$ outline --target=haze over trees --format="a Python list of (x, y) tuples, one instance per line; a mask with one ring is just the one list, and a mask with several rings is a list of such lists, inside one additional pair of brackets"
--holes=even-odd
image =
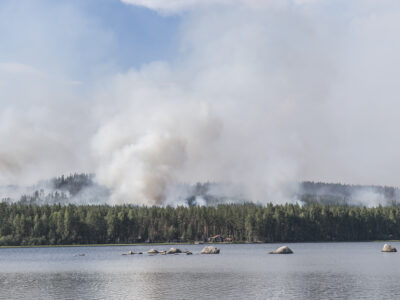
[[(6, 195), (2, 197), (2, 201), (10, 202), (18, 202), (24, 204), (36, 204), (40, 205), (47, 204), (60, 204), (64, 205), (69, 204), (105, 204), (109, 196), (109, 192), (108, 189), (97, 184), (94, 180), (95, 175), (83, 173), (81, 174), (76, 173), (66, 176), (64, 175), (47, 180), (39, 182), (36, 186), (23, 189), (20, 196), (16, 198), (13, 198), (7, 194), (7, 189), (1, 192)], [(21, 188), (16, 186), (8, 189), (11, 190), (11, 194), (14, 194)]]
[[(356, 205), (360, 206), (395, 205), (400, 202), (400, 191), (398, 187), (353, 185), (336, 183), (329, 183), (305, 181), (300, 183), (297, 193), (292, 198), (303, 204), (307, 204), (316, 203), (334, 205)], [(67, 176), (63, 175), (40, 183), (37, 188), (30, 193), (25, 193), (21, 195), (16, 200), (6, 196), (1, 200), (9, 202), (18, 202), (26, 204), (60, 204), (64, 205), (71, 204), (106, 204), (110, 194), (107, 188), (96, 183), (94, 179), (96, 175), (83, 173), (81, 174), (72, 174)], [(210, 182), (199, 183), (189, 186), (190, 192), (186, 199), (184, 204), (191, 205), (205, 204), (206, 205), (214, 205), (232, 203), (241, 203), (252, 202), (242, 195), (237, 187), (231, 188), (226, 184)], [(265, 203), (272, 202), (275, 199), (265, 199)], [(229, 194), (224, 194), (224, 191), (229, 191)], [(197, 203), (200, 198), (202, 203)], [(184, 187), (188, 190), (188, 185)]]

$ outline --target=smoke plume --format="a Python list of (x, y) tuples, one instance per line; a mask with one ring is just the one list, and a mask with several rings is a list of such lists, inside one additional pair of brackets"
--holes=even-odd
[[(151, 62), (125, 70), (105, 67), (101, 58), (97, 70), (105, 70), (83, 89), (80, 82), (71, 78), (55, 80), (32, 67), (6, 63), (0, 64), (0, 77), (13, 83), (1, 92), (2, 110), (0, 114), (0, 140), (7, 141), (0, 150), (0, 183), (7, 184), (17, 181), (27, 181), (80, 170), (96, 173), (97, 182), (111, 190), (111, 202), (157, 205), (179, 202), (187, 193), (187, 186), (196, 182), (228, 182), (227, 186), (241, 186), (240, 196), (258, 203), (297, 201), (293, 197), (299, 190), (297, 182), (307, 180), (369, 184), (399, 185), (400, 143), (397, 132), (399, 104), (397, 79), (400, 71), (399, 48), (400, 4), (393, 1), (290, 1), (171, 1), (123, 0), (128, 5), (139, 5), (161, 12), (165, 18), (178, 13), (181, 24), (176, 53), (170, 60)], [(105, 46), (113, 38), (106, 34), (90, 31), (90, 35), (102, 37)], [(83, 32), (91, 24), (80, 22), (77, 31)], [(18, 85), (25, 85), (29, 93), (21, 93)], [(225, 190), (231, 199), (235, 199), (234, 192)]]

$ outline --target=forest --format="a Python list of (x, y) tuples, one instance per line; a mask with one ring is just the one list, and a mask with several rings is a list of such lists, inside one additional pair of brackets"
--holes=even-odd
[[(211, 236), (218, 235), (231, 238), (233, 242), (285, 242), (332, 241), (359, 241), (393, 239), (400, 239), (400, 222), (399, 189), (394, 187), (350, 185), (315, 182), (301, 182), (296, 204), (274, 205), (273, 204), (261, 205), (246, 203), (246, 199), (239, 199), (236, 204), (233, 198), (217, 196), (212, 191), (218, 189), (218, 183), (198, 183), (192, 186), (192, 195), (187, 200), (187, 205), (176, 207), (144, 207), (131, 205), (111, 206), (106, 204), (110, 192), (95, 182), (93, 174), (72, 174), (68, 176), (56, 177), (40, 184), (31, 194), (24, 194), (18, 199), (4, 197), (0, 203), (0, 246), (31, 245), (104, 244), (155, 242), (182, 242), (205, 241)], [(363, 200), (368, 193), (378, 197), (384, 205), (369, 207)], [(205, 199), (206, 205), (198, 206), (194, 200), (199, 196)]]
[[(94, 174), (77, 174), (64, 175), (41, 182), (35, 187), (31, 188), (32, 192), (22, 194), (16, 198), (12, 198), (5, 192), (1, 193), (1, 186), (0, 189), (0, 200), (11, 203), (16, 202), (27, 204), (49, 205), (58, 204), (66, 205), (71, 204), (85, 204), (98, 205), (107, 203), (111, 192), (105, 187), (100, 185), (96, 182)], [(353, 185), (337, 183), (330, 183), (305, 181), (298, 184), (298, 188), (291, 198), (295, 199), (304, 204), (316, 203), (330, 205), (337, 205), (375, 206), (378, 204), (391, 206), (400, 203), (400, 190), (396, 187), (365, 185)], [(189, 205), (196, 205), (196, 197), (201, 197), (207, 206), (213, 206), (230, 203), (242, 204), (251, 201), (241, 195), (239, 187), (229, 185), (225, 183), (211, 182), (198, 182), (189, 186), (185, 186), (185, 190), (190, 190), (191, 194), (187, 197), (186, 202)], [(214, 192), (223, 190), (231, 192), (225, 195), (220, 192)]]
[(0, 246), (33, 245), (98, 244), (107, 244), (153, 242), (189, 242), (205, 240), (210, 236), (219, 234), (231, 238), (233, 242), (300, 242), (323, 241), (356, 241), (400, 239), (400, 206), (390, 206), (369, 208), (356, 206), (311, 204), (303, 205), (293, 204), (277, 205), (269, 204), (264, 206), (252, 204), (229, 204), (214, 206), (146, 207), (138, 206), (78, 205), (43, 205), (16, 203), (9, 203), (3, 200), (0, 204)]

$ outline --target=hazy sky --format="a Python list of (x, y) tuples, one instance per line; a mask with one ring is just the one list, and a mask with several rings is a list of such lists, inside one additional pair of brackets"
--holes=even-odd
[(400, 2), (387, 0), (329, 1), (325, 0), (59, 0), (2, 0), (0, 7), (0, 184), (32, 183), (39, 179), (76, 171), (96, 172), (99, 182), (111, 188), (115, 202), (130, 201), (137, 203), (162, 202), (173, 183), (211, 180), (237, 182), (247, 186), (251, 197), (258, 200), (261, 195), (285, 199), (283, 187), (290, 182), (305, 180), (370, 184), (400, 185), (400, 137), (398, 132), (400, 59)]
[(24, 181), (32, 182), (41, 176), (45, 178), (51, 174), (76, 171), (93, 171), (93, 166), (87, 163), (90, 159), (86, 144), (90, 144), (90, 136), (96, 129), (91, 119), (91, 111), (96, 100), (90, 96), (93, 92), (93, 87), (106, 77), (155, 60), (167, 60), (173, 57), (176, 46), (177, 33), (179, 29), (179, 18), (174, 16), (162, 17), (155, 12), (144, 8), (124, 4), (118, 0), (76, 0), (57, 1), (37, 0), (7, 1), (0, 1), (0, 100), (1, 106), (0, 135), (2, 142), (0, 153), (0, 184)]

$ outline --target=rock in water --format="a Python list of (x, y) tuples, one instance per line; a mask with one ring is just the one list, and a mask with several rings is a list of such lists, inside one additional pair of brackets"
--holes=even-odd
[(397, 249), (394, 247), (388, 244), (384, 244), (384, 245), (381, 251), (384, 252), (397, 252)]
[(160, 252), (154, 249), (150, 249), (148, 252), (148, 254), (157, 254)]
[(166, 254), (174, 254), (181, 253), (183, 252), (179, 249), (175, 248), (170, 248), (170, 250), (168, 250)]
[(220, 249), (217, 248), (212, 246), (206, 246), (206, 248), (205, 246), (201, 252), (201, 254), (218, 254), (220, 253)]
[(273, 254), (293, 254), (293, 251), (291, 249), (286, 246), (281, 246), (283, 247), (280, 247), (274, 251), (268, 253)]

